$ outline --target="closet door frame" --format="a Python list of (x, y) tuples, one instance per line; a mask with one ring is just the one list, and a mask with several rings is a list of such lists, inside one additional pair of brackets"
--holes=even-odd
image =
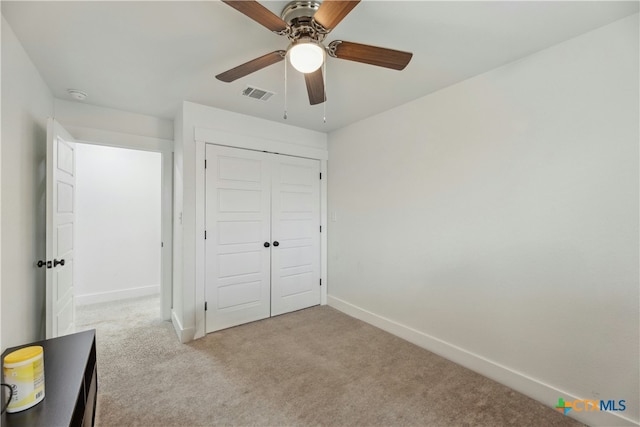
[(288, 142), (272, 140), (248, 135), (242, 135), (214, 129), (194, 127), (196, 170), (196, 195), (195, 206), (196, 210), (195, 225), (197, 237), (195, 251), (195, 292), (193, 296), (195, 303), (195, 332), (194, 339), (206, 336), (205, 323), (205, 242), (204, 238), (205, 224), (205, 207), (206, 203), (205, 184), (206, 179), (205, 172), (206, 144), (211, 144), (266, 152), (319, 160), (322, 177), (320, 181), (320, 219), (322, 230), (320, 234), (320, 277), (322, 284), (320, 291), (320, 305), (327, 305), (327, 299), (327, 232), (327, 170), (328, 150), (309, 146), (292, 144)]

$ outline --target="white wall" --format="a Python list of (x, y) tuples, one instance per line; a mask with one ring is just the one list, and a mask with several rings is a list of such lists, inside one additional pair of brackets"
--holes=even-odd
[(160, 293), (160, 277), (161, 231), (160, 224), (161, 202), (161, 153), (85, 144), (76, 144), (76, 173), (77, 228), (76, 241), (76, 304), (83, 305)]
[(45, 270), (36, 268), (34, 262), (45, 257), (45, 246), (46, 196), (45, 192), (46, 118), (53, 115), (53, 98), (50, 91), (3, 16), (1, 28), (2, 102), (2, 160), (1, 170), (2, 240), (1, 244), (2, 266), (0, 281), (1, 303), (2, 349), (44, 338)]
[(56, 118), (76, 139), (91, 142), (97, 142), (103, 145), (107, 145), (151, 151), (172, 152), (173, 148), (173, 121), (146, 115), (118, 110), (92, 105), (87, 102), (78, 102), (58, 99), (54, 99), (54, 112)]
[(212, 134), (214, 140), (206, 141), (235, 146), (245, 143), (255, 149), (270, 150), (277, 146), (279, 153), (286, 153), (280, 149), (298, 150), (322, 153), (326, 156), (326, 134), (184, 101), (182, 111), (178, 113), (175, 123), (174, 216), (174, 270), (179, 276), (174, 276), (174, 301), (172, 319), (177, 332), (182, 342), (186, 342), (204, 335), (204, 262), (199, 269), (197, 256), (202, 257), (204, 245), (204, 140), (196, 144), (196, 129), (200, 130), (208, 139)]
[[(54, 104), (56, 118), (68, 129), (74, 130), (75, 138), (81, 138), (83, 131), (100, 129), (106, 131), (151, 138), (173, 140), (173, 121), (136, 113), (129, 112), (93, 105), (84, 101), (80, 102), (67, 100), (55, 99)], [(91, 100), (90, 96), (87, 101)]]
[(552, 407), (559, 397), (586, 399), (626, 399), (627, 410), (616, 415), (570, 411), (571, 415), (595, 425), (624, 423), (624, 418), (639, 421), (639, 201), (638, 14), (384, 113), (329, 134), (329, 215), (335, 212), (336, 222), (329, 222), (329, 303), (522, 391)]

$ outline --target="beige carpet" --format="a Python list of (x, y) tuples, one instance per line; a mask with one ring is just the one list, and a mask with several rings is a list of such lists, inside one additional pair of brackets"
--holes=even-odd
[(212, 425), (241, 426), (304, 426), (308, 425), (353, 426), (566, 426), (581, 425), (553, 409), (550, 404), (546, 406), (418, 347), (326, 306), (311, 308), (215, 333), (187, 345), (179, 344), (171, 323), (159, 321), (159, 301), (155, 296), (122, 302), (78, 307), (78, 329), (97, 328), (99, 387), (97, 417), (97, 426), (189, 426)]

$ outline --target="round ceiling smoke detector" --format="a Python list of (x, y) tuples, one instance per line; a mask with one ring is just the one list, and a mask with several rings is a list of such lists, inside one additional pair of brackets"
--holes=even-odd
[(81, 101), (85, 100), (88, 96), (86, 92), (80, 90), (72, 89), (68, 89), (67, 92), (75, 99), (79, 101)]

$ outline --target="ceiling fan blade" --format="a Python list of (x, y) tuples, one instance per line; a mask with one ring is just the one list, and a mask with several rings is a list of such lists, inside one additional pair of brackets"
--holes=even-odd
[(374, 65), (397, 70), (403, 70), (411, 60), (413, 54), (412, 53), (395, 50), (373, 46), (350, 42), (340, 41), (334, 41), (328, 45), (329, 50), (335, 49), (335, 54), (331, 55), (338, 58), (348, 60)]
[(254, 72), (281, 61), (285, 58), (286, 52), (282, 50), (278, 50), (267, 54), (247, 62), (222, 73), (217, 75), (216, 78), (224, 82), (231, 82)]
[(221, 0), (226, 4), (230, 6), (267, 28), (273, 32), (279, 33), (284, 31), (288, 28), (288, 24), (279, 17), (273, 13), (256, 1), (250, 0)]
[(331, 0), (324, 0), (319, 7), (313, 17), (316, 22), (329, 31), (335, 28), (360, 1), (360, 0), (345, 1)]
[(304, 74), (310, 104), (314, 105), (322, 103), (326, 101), (326, 96), (324, 86), (324, 81), (322, 72), (322, 68), (319, 69), (311, 73)]

